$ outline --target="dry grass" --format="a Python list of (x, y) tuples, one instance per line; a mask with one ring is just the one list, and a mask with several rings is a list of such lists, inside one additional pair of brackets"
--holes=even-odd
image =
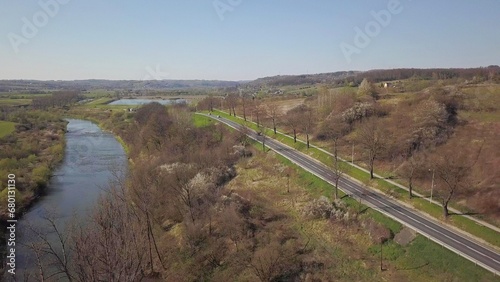
[(322, 270), (315, 274), (315, 277), (321, 278), (340, 279), (354, 281), (370, 281), (377, 272), (373, 256), (366, 252), (371, 243), (369, 237), (359, 229), (357, 224), (332, 223), (326, 220), (311, 220), (303, 217), (301, 213), (304, 206), (313, 199), (306, 189), (299, 185), (298, 175), (292, 175), (290, 179), (290, 193), (287, 193), (287, 177), (280, 172), (285, 166), (274, 157), (274, 152), (270, 152), (266, 155), (261, 155), (242, 161), (238, 166), (238, 176), (228, 184), (227, 189), (230, 189), (247, 198), (251, 198), (261, 205), (287, 215), (287, 219), (282, 219), (282, 224), (288, 224), (298, 231), (310, 245), (317, 261), (321, 261), (325, 266)]
[[(265, 154), (256, 151), (256, 156), (242, 161), (237, 166), (238, 176), (229, 183), (227, 188), (249, 199), (264, 210), (272, 210), (276, 213), (286, 215), (276, 224), (292, 227), (302, 236), (304, 241), (309, 241), (309, 245), (312, 250), (310, 261), (323, 263), (323, 267), (308, 276), (309, 280), (315, 278), (325, 281), (428, 281), (429, 279), (438, 281), (453, 280), (457, 277), (465, 278), (472, 277), (481, 281), (486, 281), (493, 277), (490, 273), (451, 253), (423, 237), (418, 236), (415, 244), (411, 243), (406, 247), (400, 247), (391, 240), (384, 244), (384, 271), (380, 271), (379, 251), (379, 245), (375, 245), (356, 219), (348, 223), (326, 220), (311, 220), (303, 216), (301, 212), (305, 205), (317, 196), (313, 191), (315, 187), (305, 187), (303, 183), (308, 182), (297, 169), (290, 175), (290, 192), (287, 194), (287, 178), (283, 172), (284, 164), (277, 159), (274, 152), (270, 151)], [(360, 215), (360, 220), (365, 218), (379, 216), (370, 211)], [(436, 258), (424, 256), (429, 252), (435, 253)]]

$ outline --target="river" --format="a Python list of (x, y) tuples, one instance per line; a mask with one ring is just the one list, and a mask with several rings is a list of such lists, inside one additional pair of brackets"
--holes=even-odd
[(96, 124), (84, 120), (68, 119), (65, 154), (63, 162), (54, 172), (46, 191), (46, 195), (42, 196), (37, 202), (17, 223), (16, 266), (19, 273), (25, 268), (32, 269), (34, 265), (34, 260), (30, 250), (20, 245), (32, 243), (34, 239), (29, 234), (29, 225), (42, 229), (42, 225), (47, 223), (42, 219), (49, 214), (57, 214), (58, 228), (64, 229), (67, 220), (73, 220), (75, 213), (80, 220), (94, 208), (99, 197), (113, 179), (116, 179), (115, 175), (122, 175), (127, 165), (126, 153), (121, 145), (112, 134), (101, 130)]

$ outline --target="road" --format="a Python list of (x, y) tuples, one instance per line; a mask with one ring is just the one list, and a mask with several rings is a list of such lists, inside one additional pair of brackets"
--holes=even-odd
[[(402, 205), (382, 194), (365, 188), (359, 183), (348, 178), (341, 178), (339, 181), (339, 188), (348, 195), (357, 199), (361, 199), (362, 203), (367, 205), (377, 210), (395, 220), (415, 230), (424, 236), (479, 265), (492, 272), (496, 275), (500, 275), (500, 253), (491, 248), (461, 234), (443, 224), (422, 215), (417, 211), (413, 210)], [(279, 154), (285, 157), (294, 163), (333, 185), (335, 177), (334, 173), (326, 166), (318, 161), (290, 147), (270, 138), (265, 138), (265, 145)], [(224, 118), (206, 115), (219, 121), (237, 130), (241, 130), (242, 126), (237, 123)], [(254, 131), (249, 129), (246, 131), (250, 138), (261, 142), (264, 137), (259, 135)]]

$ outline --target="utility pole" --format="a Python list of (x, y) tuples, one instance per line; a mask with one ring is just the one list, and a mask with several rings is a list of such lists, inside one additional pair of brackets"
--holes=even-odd
[(289, 190), (290, 186), (290, 173), (288, 173), (286, 174), (287, 178), (287, 193), (290, 193), (290, 188)]
[(383, 248), (383, 241), (381, 236), (380, 241), (381, 241), (380, 246), (380, 270), (383, 271), (383, 252), (382, 254)]
[(265, 137), (263, 132), (262, 136), (263, 134), (262, 139), (262, 144), (263, 150), (265, 153)]
[(353, 161), (354, 157), (353, 159), (354, 153), (354, 141), (352, 144), (352, 148), (351, 161), (352, 165), (353, 163)]
[[(435, 173), (435, 169), (432, 169), (432, 174), (431, 189), (430, 199), (429, 202), (432, 203), (433, 194), (434, 180)], [(430, 169), (429, 170), (430, 172)]]
[(265, 141), (266, 137), (265, 132), (266, 129), (265, 126), (262, 126), (261, 129), (261, 133), (260, 131), (262, 139), (262, 144), (263, 152), (265, 152)]

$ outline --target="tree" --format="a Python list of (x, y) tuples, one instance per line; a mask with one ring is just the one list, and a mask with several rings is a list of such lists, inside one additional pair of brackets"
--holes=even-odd
[(376, 159), (382, 152), (384, 148), (384, 134), (378, 125), (378, 121), (374, 118), (370, 118), (361, 124), (361, 126), (358, 132), (357, 139), (361, 146), (364, 150), (367, 156), (370, 173), (370, 178), (373, 179), (374, 163)]
[(257, 125), (259, 129), (258, 133), (261, 137), (262, 143), (262, 148), (265, 153), (265, 149), (266, 133), (266, 125), (265, 127), (264, 123), (259, 124), (261, 125), (257, 124)]
[(57, 220), (58, 216), (52, 211), (46, 211), (47, 215), (42, 216), (42, 222), (28, 222), (28, 234), (34, 237), (29, 247), (36, 257), (36, 261), (38, 272), (38, 276), (39, 280), (43, 281), (46, 279), (55, 279), (57, 280), (65, 278), (69, 281), (74, 281), (70, 256), (70, 247), (68, 243), (69, 239), (68, 230), (65, 231)]
[(333, 150), (333, 166), (332, 170), (335, 176), (335, 199), (339, 198), (338, 197), (338, 184), (339, 180), (345, 172), (345, 164), (339, 160), (338, 153), (338, 149), (341, 138), (347, 134), (349, 130), (348, 124), (344, 122), (341, 116), (337, 115), (331, 117), (327, 120), (322, 123), (320, 129), (320, 133), (323, 139), (332, 141), (333, 145), (332, 152)]
[(241, 98), (240, 98), (243, 111), (243, 115), (244, 121), (247, 121), (247, 114), (246, 116), (248, 105), (248, 100), (243, 93), (243, 95), (239, 94), (241, 95)]
[(273, 129), (275, 135), (277, 132), (277, 119), (281, 114), (281, 110), (279, 106), (275, 103), (269, 103), (266, 107), (266, 111), (267, 115), (272, 121)]
[(283, 244), (274, 241), (267, 245), (259, 248), (255, 252), (250, 264), (254, 274), (258, 277), (260, 281), (266, 282), (271, 281), (280, 281), (279, 277), (291, 272), (298, 267), (298, 259), (297, 248), (298, 250), (297, 242), (292, 243), (290, 242)]
[(213, 108), (215, 107), (219, 104), (220, 100), (219, 99), (214, 97), (213, 94), (209, 94), (207, 97), (199, 101), (197, 105), (197, 109), (200, 110), (207, 110), (211, 112), (215, 109)]
[(313, 123), (313, 113), (311, 108), (308, 107), (304, 109), (302, 123), (303, 121), (303, 128), (304, 132), (306, 135), (306, 140), (307, 148), (311, 147), (310, 146), (310, 141), (309, 136), (312, 131)]
[(294, 143), (298, 142), (297, 141), (297, 130), (299, 129), (301, 122), (298, 107), (295, 107), (287, 112), (286, 115), (286, 123), (293, 131)]
[(229, 109), (229, 114), (231, 117), (231, 112), (236, 118), (236, 115), (235, 108), (238, 102), (238, 98), (237, 94), (231, 93), (225, 99), (226, 102)]
[(306, 140), (307, 148), (310, 148), (309, 136), (312, 131), (313, 123), (313, 113), (311, 108), (303, 104), (292, 109), (287, 112), (287, 120), (290, 127), (292, 127), (294, 136), (294, 142), (296, 142), (297, 129), (300, 129), (306, 136)]
[(126, 194), (124, 186), (120, 184), (110, 188), (105, 196), (101, 198), (86, 223), (82, 225), (75, 221), (68, 225), (67, 231), (63, 231), (53, 215), (45, 217), (42, 229), (30, 226), (31, 232), (37, 237), (37, 242), (31, 244), (31, 248), (35, 253), (38, 272), (38, 280), (43, 281), (47, 280), (82, 281), (109, 281), (113, 282), (124, 281), (140, 281), (148, 275), (148, 266), (151, 262), (146, 259), (146, 253), (147, 243), (144, 226)]
[(410, 200), (413, 196), (413, 181), (415, 177), (419, 174), (419, 169), (423, 166), (424, 162), (424, 157), (421, 155), (423, 154), (413, 153), (406, 161), (402, 166), (401, 171), (401, 175), (407, 179), (408, 181), (409, 194)]
[(251, 107), (252, 115), (255, 114), (256, 119), (256, 123), (258, 127), (261, 125), (262, 121), (262, 117), (264, 114), (264, 108), (262, 104), (257, 100), (253, 100), (252, 103)]
[(368, 80), (369, 79), (364, 78), (360, 85), (358, 89), (358, 94), (361, 96), (370, 96), (374, 99), (377, 99), (378, 97), (374, 87)]
[(73, 262), (75, 266), (75, 271), (78, 281), (138, 281), (145, 278), (150, 268), (149, 264), (154, 263), (147, 259), (148, 247), (145, 225), (141, 223), (142, 219), (131, 205), (123, 187), (115, 187), (110, 190), (108, 195), (99, 201), (98, 207), (91, 217), (90, 224), (83, 226), (77, 227), (73, 239)]
[(346, 168), (346, 164), (338, 159), (337, 157), (334, 157), (333, 171), (334, 175), (335, 187), (335, 191), (334, 193), (335, 199), (338, 199), (338, 184), (341, 177), (345, 174)]
[(476, 156), (470, 159), (472, 149), (464, 146), (462, 150), (458, 152), (449, 150), (442, 151), (440, 155), (437, 156), (435, 162), (435, 172), (437, 177), (440, 181), (440, 185), (436, 186), (442, 194), (443, 192), (442, 198), (443, 214), (445, 218), (449, 216), (448, 206), (453, 196), (471, 186), (471, 174), (472, 168), (478, 160), (482, 147), (482, 143), (481, 146), (477, 151)]
[(448, 137), (450, 129), (449, 125), (447, 124), (448, 116), (444, 105), (431, 98), (420, 103), (412, 109), (410, 119), (412, 122), (410, 129), (411, 131), (409, 141), (410, 149), (411, 151), (434, 146), (444, 143)]

